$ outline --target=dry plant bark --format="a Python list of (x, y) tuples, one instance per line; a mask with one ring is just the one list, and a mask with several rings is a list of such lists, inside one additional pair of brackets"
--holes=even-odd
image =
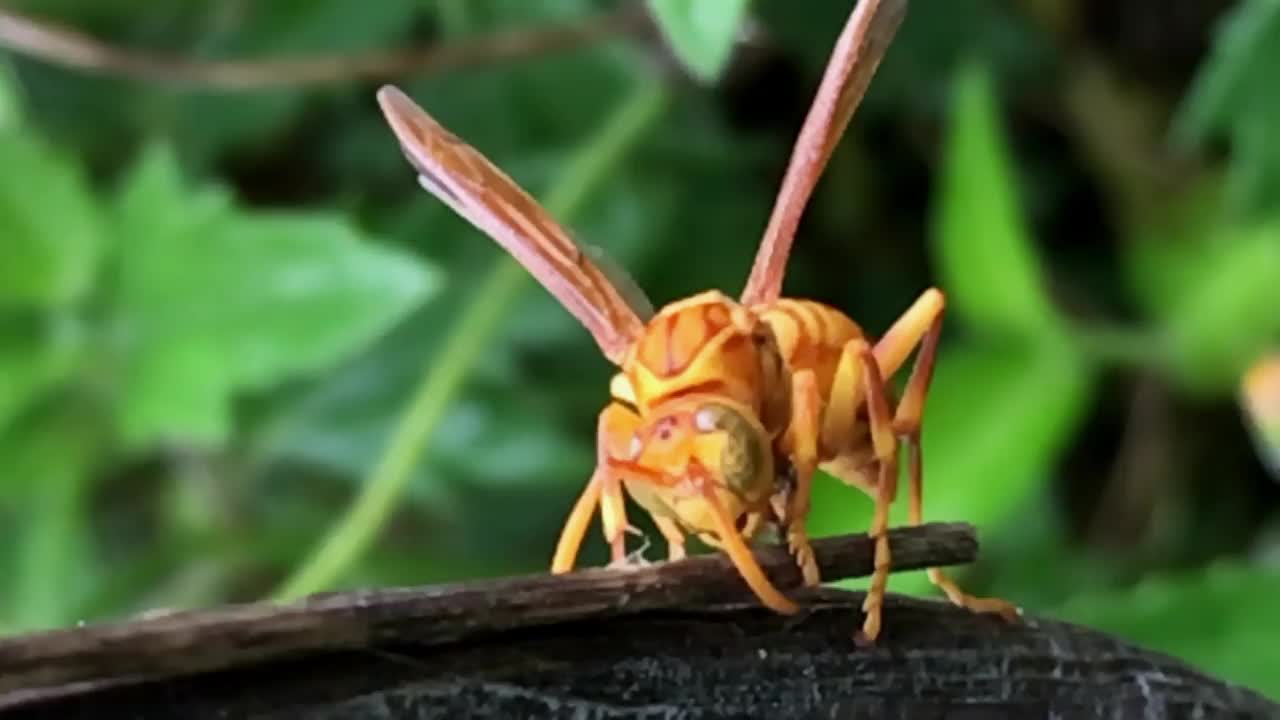
[[(1179, 662), (1084, 628), (1037, 619), (1013, 626), (938, 602), (891, 597), (885, 613), (885, 632), (876, 648), (855, 648), (851, 637), (861, 622), (861, 593), (827, 590), (797, 593), (806, 600), (803, 614), (786, 618), (760, 608), (727, 559), (716, 554), (624, 572), (605, 569), (419, 588), (326, 594), (285, 606), (259, 604), (172, 614), (0, 640), (0, 717), (290, 718), (513, 717), (912, 717), (1280, 717), (1280, 707), (1245, 689), (1218, 681)], [(978, 547), (971, 526), (934, 524), (891, 532), (899, 569), (968, 562)], [(874, 547), (864, 535), (819, 540), (814, 546), (827, 579), (870, 574)], [(794, 593), (800, 578), (782, 547), (764, 547), (757, 551), (772, 580)]]

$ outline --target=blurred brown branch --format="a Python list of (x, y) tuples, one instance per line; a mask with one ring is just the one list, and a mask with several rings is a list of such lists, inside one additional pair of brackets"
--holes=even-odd
[(647, 18), (639, 6), (628, 2), (618, 11), (559, 25), (506, 31), (457, 43), (429, 47), (353, 54), (254, 60), (203, 60), (143, 52), (109, 45), (75, 30), (0, 8), (0, 47), (57, 65), (105, 75), (114, 75), (196, 89), (241, 91), (283, 86), (314, 85), (353, 81), (383, 81), (410, 74), (443, 71), (454, 68), (500, 62), (526, 56), (568, 51), (613, 37), (639, 32), (647, 26)]

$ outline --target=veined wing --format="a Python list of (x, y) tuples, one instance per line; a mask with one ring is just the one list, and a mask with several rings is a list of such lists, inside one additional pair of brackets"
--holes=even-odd
[(905, 15), (907, 0), (859, 0), (837, 42), (812, 105), (795, 144), (785, 176), (741, 299), (742, 304), (748, 306), (776, 300), (779, 296), (790, 251), (801, 216), (832, 153), (865, 93), (870, 81)]
[(647, 322), (655, 315), (655, 309), (649, 297), (625, 268), (601, 247), (587, 243), (579, 243), (581, 249), (596, 265), (601, 272), (611, 283), (626, 303), (643, 322)]
[(384, 86), (378, 91), (377, 100), (407, 159), (418, 172), (422, 186), (499, 244), (523, 266), (587, 328), (607, 358), (618, 365), (630, 344), (643, 332), (644, 322), (607, 275), (585, 255), (560, 225), (532, 197), (482, 155), (443, 127), (396, 87)]

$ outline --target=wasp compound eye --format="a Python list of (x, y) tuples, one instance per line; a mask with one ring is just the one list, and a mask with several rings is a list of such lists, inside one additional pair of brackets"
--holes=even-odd
[(726, 484), (737, 491), (744, 491), (758, 483), (760, 474), (767, 464), (767, 448), (759, 428), (736, 410), (722, 404), (709, 404), (700, 408), (694, 415), (694, 425), (702, 433), (720, 432), (724, 434), (725, 442), (719, 458), (719, 470)]

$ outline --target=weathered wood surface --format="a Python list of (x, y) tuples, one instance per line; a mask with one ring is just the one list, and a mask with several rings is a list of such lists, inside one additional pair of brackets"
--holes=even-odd
[[(0, 717), (295, 718), (573, 717), (577, 718), (866, 717), (886, 718), (1201, 717), (1280, 718), (1280, 707), (1245, 689), (1222, 683), (1182, 664), (1086, 629), (1044, 620), (1011, 625), (930, 601), (891, 597), (879, 646), (855, 648), (851, 636), (861, 622), (861, 594), (829, 590), (805, 593), (806, 612), (788, 619), (759, 608), (722, 556), (706, 556), (622, 573), (596, 570), (558, 577), (541, 576), (425, 588), (325, 595), (287, 606), (243, 606), (14, 638), (0, 642)], [(894, 532), (893, 543), (903, 568), (968, 561), (977, 549), (968, 525), (936, 525)], [(827, 578), (865, 574), (871, 567), (871, 547), (861, 535), (823, 540), (818, 553)], [(768, 548), (759, 552), (775, 581), (792, 589), (799, 581), (784, 553)]]

